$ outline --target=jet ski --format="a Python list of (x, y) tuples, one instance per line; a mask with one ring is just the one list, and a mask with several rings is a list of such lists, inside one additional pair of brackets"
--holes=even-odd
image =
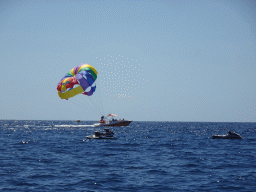
[(233, 133), (229, 131), (228, 130), (228, 134), (224, 135), (212, 135), (212, 139), (242, 139), (242, 137), (238, 134), (234, 132)]
[(115, 134), (111, 131), (110, 130), (110, 129), (104, 129), (104, 132), (95, 131), (94, 135), (90, 135), (86, 137), (89, 139), (117, 139), (113, 137), (114, 135)]

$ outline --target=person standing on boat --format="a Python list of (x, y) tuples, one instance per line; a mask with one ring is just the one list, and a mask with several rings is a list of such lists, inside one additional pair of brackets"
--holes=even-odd
[(102, 116), (100, 122), (100, 123), (104, 123), (105, 121), (104, 120), (104, 116)]

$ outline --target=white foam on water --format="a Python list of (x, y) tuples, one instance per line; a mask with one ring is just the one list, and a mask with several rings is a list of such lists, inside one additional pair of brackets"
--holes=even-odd
[(54, 127), (67, 127), (65, 128), (74, 127), (93, 127), (93, 125), (54, 125)]

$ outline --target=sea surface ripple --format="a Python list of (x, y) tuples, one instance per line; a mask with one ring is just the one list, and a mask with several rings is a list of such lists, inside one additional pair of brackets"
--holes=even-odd
[[(0, 120), (0, 127), (1, 132), (0, 139), (0, 191), (34, 191), (38, 192), (55, 191), (185, 191), (255, 191), (256, 187), (256, 123), (246, 123), (166, 122), (132, 122), (130, 126), (111, 128), (115, 134), (116, 140), (90, 140), (85, 137), (91, 135), (97, 130), (103, 130), (90, 125), (96, 122), (88, 121), (58, 121)], [(219, 140), (210, 138), (214, 134), (226, 134), (227, 130), (236, 132), (242, 136), (243, 140)]]

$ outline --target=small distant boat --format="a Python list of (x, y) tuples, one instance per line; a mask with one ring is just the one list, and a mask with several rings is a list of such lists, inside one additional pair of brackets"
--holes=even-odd
[(111, 131), (109, 130), (111, 129), (104, 129), (104, 132), (95, 131), (95, 134), (94, 135), (90, 135), (86, 137), (89, 139), (117, 139), (113, 137), (114, 135), (115, 134)]
[(100, 122), (93, 125), (95, 127), (106, 126), (119, 127), (124, 126), (128, 126), (132, 121), (127, 120), (123, 119), (122, 120), (120, 119), (118, 120), (113, 117), (115, 117), (119, 116), (114, 114), (110, 114), (106, 117), (102, 116)]
[(234, 132), (233, 133), (229, 131), (228, 130), (228, 134), (224, 135), (212, 135), (212, 139), (242, 139), (242, 137), (238, 134)]
[(79, 118), (77, 121), (78, 122), (80, 122)]

